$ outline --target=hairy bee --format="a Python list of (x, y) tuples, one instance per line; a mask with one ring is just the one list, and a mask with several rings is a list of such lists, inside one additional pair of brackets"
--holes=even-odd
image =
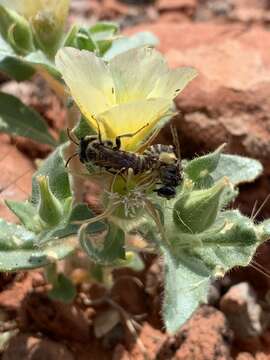
[(79, 143), (74, 140), (68, 131), (69, 138), (78, 145), (78, 151), (67, 160), (66, 167), (73, 156), (78, 155), (83, 164), (91, 163), (104, 168), (109, 172), (115, 174), (124, 172), (129, 169), (133, 170), (134, 175), (146, 173), (150, 171), (155, 173), (161, 186), (154, 191), (160, 196), (169, 199), (175, 196), (176, 192), (176, 187), (180, 184), (182, 179), (181, 170), (181, 165), (180, 154), (178, 158), (175, 146), (158, 144), (147, 147), (142, 154), (138, 154), (131, 152), (121, 150), (121, 138), (134, 136), (148, 125), (147, 124), (134, 133), (117, 136), (115, 140), (115, 146), (111, 140), (102, 140), (100, 131), (98, 126), (98, 135), (94, 135), (86, 136), (80, 139)]
[(155, 190), (160, 197), (164, 197), (168, 199), (173, 198), (176, 194), (176, 187), (180, 185), (182, 180), (181, 169), (182, 171), (180, 155), (177, 158), (177, 149), (171, 145), (155, 144), (146, 149), (143, 155), (152, 159), (152, 167), (158, 170), (160, 185), (162, 186)]

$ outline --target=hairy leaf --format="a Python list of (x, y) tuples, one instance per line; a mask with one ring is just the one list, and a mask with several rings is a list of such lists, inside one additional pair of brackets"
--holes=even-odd
[(69, 178), (65, 164), (62, 154), (65, 145), (61, 145), (47, 158), (37, 172), (33, 175), (32, 190), (32, 197), (31, 199), (32, 203), (37, 204), (39, 201), (39, 190), (37, 181), (36, 177), (40, 175), (44, 175), (49, 177), (49, 181), (50, 187), (55, 196), (62, 202), (71, 196), (71, 192), (70, 187)]
[(220, 159), (217, 166), (212, 175), (215, 181), (225, 176), (227, 176), (234, 185), (237, 185), (241, 183), (250, 182), (254, 181), (258, 177), (262, 174), (263, 168), (260, 162), (254, 159), (237, 155), (233, 155), (221, 154)]
[(202, 302), (206, 302), (207, 298), (208, 288), (211, 274), (203, 262), (196, 259), (183, 253), (183, 254), (176, 257), (167, 250), (163, 249), (164, 263), (165, 270), (164, 279), (165, 286), (164, 295), (164, 300), (162, 314), (167, 331), (174, 334), (185, 322)]
[(75, 250), (77, 243), (76, 239), (72, 238), (67, 238), (51, 242), (42, 247), (35, 245), (36, 241), (36, 234), (27, 230), (22, 226), (8, 223), (3, 220), (0, 220), (0, 271), (12, 271), (32, 269), (44, 266), (70, 255)]
[(266, 238), (266, 230), (261, 231), (261, 225), (255, 226), (251, 220), (234, 210), (221, 212), (213, 226), (206, 231), (198, 234), (189, 234), (179, 233), (179, 229), (167, 229), (171, 247), (162, 250), (164, 256), (165, 276), (165, 294), (163, 312), (163, 317), (168, 330), (174, 332), (190, 317), (199, 304), (206, 301), (207, 292), (210, 278), (222, 276), (229, 270), (236, 266), (244, 266), (248, 265), (258, 246)]
[(101, 222), (97, 222), (87, 226), (80, 231), (79, 239), (82, 247), (91, 259), (96, 262), (108, 265), (112, 265), (113, 263), (119, 259), (125, 259), (124, 242), (125, 244), (125, 235), (122, 229), (113, 224), (109, 223), (107, 233), (104, 237), (105, 224)]

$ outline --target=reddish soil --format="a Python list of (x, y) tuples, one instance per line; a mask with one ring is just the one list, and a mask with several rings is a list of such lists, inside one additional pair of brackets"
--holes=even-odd
[[(163, 273), (162, 262), (149, 255), (143, 255), (146, 266), (144, 271), (137, 273), (125, 268), (114, 272), (115, 283), (109, 295), (101, 285), (89, 282), (83, 266), (85, 259), (81, 254), (62, 265), (77, 286), (78, 294), (73, 304), (65, 304), (49, 299), (47, 292), (49, 288), (41, 271), (23, 272), (15, 274), (0, 274), (0, 350), (3, 360), (52, 360), (57, 359), (64, 360), (142, 360), (146, 359), (169, 360), (270, 360), (270, 317), (269, 278), (254, 268), (259, 264), (267, 272), (269, 268), (270, 247), (265, 243), (258, 251), (253, 266), (243, 269), (235, 269), (225, 278), (213, 284), (209, 298), (209, 305), (202, 305), (174, 337), (165, 332), (160, 314), (163, 289)], [(173, 120), (179, 131), (183, 157), (191, 157), (214, 149), (224, 142), (228, 143), (226, 151), (258, 158), (265, 165), (265, 173), (256, 183), (242, 186), (242, 191), (237, 204), (244, 213), (250, 214), (256, 199), (260, 204), (269, 192), (270, 160), (270, 34), (269, 30), (270, 6), (268, 0), (159, 0), (155, 1), (83, 0), (73, 0), (70, 21), (94, 22), (101, 19), (118, 21), (127, 35), (142, 30), (151, 31), (160, 38), (159, 49), (165, 54), (171, 66), (187, 65), (196, 67), (199, 72), (198, 78), (177, 98), (176, 103), (182, 114)], [(31, 188), (31, 176), (35, 169), (35, 161), (46, 157), (50, 153), (50, 148), (22, 138), (16, 139), (0, 134), (1, 165), (0, 184), (0, 215), (10, 221), (17, 221), (4, 204), (3, 199), (26, 200)], [(19, 84), (1, 76), (1, 90), (19, 96), (23, 102), (33, 107), (48, 121), (52, 135), (57, 137), (60, 131), (65, 129), (65, 110), (61, 103), (40, 78), (35, 77), (33, 81)], [(158, 141), (166, 143), (171, 141), (169, 129), (164, 128)], [(270, 202), (259, 213), (259, 218), (270, 217)], [(95, 199), (87, 199), (96, 206)], [(2, 345), (8, 336), (12, 339)]]

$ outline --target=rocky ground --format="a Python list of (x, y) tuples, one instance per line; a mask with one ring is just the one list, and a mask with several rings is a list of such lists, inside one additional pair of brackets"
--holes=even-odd
[[(179, 332), (175, 337), (165, 334), (160, 316), (163, 286), (161, 261), (149, 256), (144, 256), (146, 267), (142, 273), (136, 273), (129, 270), (114, 271), (115, 284), (109, 295), (101, 286), (81, 281), (84, 275), (80, 265), (69, 274), (78, 285), (78, 295), (72, 306), (50, 300), (46, 295), (48, 287), (41, 272), (35, 271), (28, 273), (0, 274), (0, 348), (3, 360), (32, 359), (81, 359), (142, 360), (146, 359), (203, 360), (263, 360), (270, 359), (270, 297), (269, 293), (270, 247), (266, 243), (258, 252), (252, 264), (247, 269), (235, 269), (222, 280), (213, 284), (209, 297), (209, 305), (202, 306)], [(180, 113), (174, 120), (179, 132), (183, 157), (191, 157), (214, 149), (224, 142), (228, 143), (225, 151), (257, 158), (264, 164), (265, 174), (254, 183), (243, 186), (237, 205), (246, 214), (251, 214), (255, 201), (261, 204), (269, 193), (270, 159), (270, 31), (270, 5), (268, 0), (187, 0), (128, 1), (122, 2), (117, 0), (73, 0), (70, 21), (81, 19), (85, 22), (93, 23), (99, 19), (117, 20), (121, 25), (125, 34), (132, 34), (141, 30), (151, 31), (160, 38), (159, 49), (165, 54), (171, 66), (189, 65), (198, 68), (199, 76), (176, 100)], [(42, 159), (50, 152), (50, 148), (21, 138), (15, 139), (0, 134), (1, 193), (0, 216), (15, 221), (4, 205), (2, 199), (6, 198), (19, 200), (27, 197), (31, 187), (31, 176), (35, 169), (37, 159)], [(65, 111), (54, 94), (49, 91), (41, 79), (19, 84), (1, 77), (0, 90), (17, 95), (27, 104), (39, 111), (47, 120), (53, 134), (64, 128)], [(165, 128), (160, 135), (159, 143), (170, 142), (170, 130)], [(258, 220), (270, 216), (270, 202), (258, 213)]]

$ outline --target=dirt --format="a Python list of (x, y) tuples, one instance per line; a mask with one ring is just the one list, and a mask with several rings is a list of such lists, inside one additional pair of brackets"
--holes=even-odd
[[(151, 256), (142, 255), (146, 265), (145, 271), (137, 273), (127, 269), (121, 269), (114, 272), (115, 284), (109, 293), (102, 285), (90, 281), (85, 269), (85, 258), (80, 254), (62, 266), (77, 286), (77, 296), (72, 304), (64, 304), (48, 298), (48, 286), (41, 270), (14, 274), (0, 274), (0, 349), (3, 360), (23, 359), (65, 359), (138, 360), (142, 359), (173, 360), (270, 360), (270, 306), (268, 293), (270, 284), (269, 276), (261, 271), (267, 272), (270, 268), (269, 262), (270, 250), (269, 244), (264, 244), (259, 249), (250, 266), (244, 269), (235, 269), (222, 280), (213, 283), (209, 297), (209, 305), (202, 305), (174, 337), (165, 332), (161, 316), (163, 285), (163, 270), (162, 261)], [(160, 0), (154, 1), (72, 0), (70, 20), (92, 24), (99, 20), (113, 20), (118, 22), (126, 34), (133, 34), (140, 30), (154, 32), (160, 39), (159, 49), (164, 53), (171, 67), (186, 65), (198, 68), (199, 76), (176, 100), (176, 104), (181, 113), (174, 120), (180, 136), (182, 156), (190, 158), (215, 149), (223, 142), (227, 143), (226, 151), (259, 159), (265, 167), (265, 174), (253, 184), (241, 186), (241, 194), (236, 204), (245, 214), (250, 214), (256, 200), (261, 204), (269, 193), (270, 159), (270, 59), (269, 55), (270, 39), (270, 7), (268, 0)], [(4, 204), (4, 199), (25, 200), (31, 191), (31, 177), (35, 169), (36, 161), (44, 158), (50, 153), (51, 148), (23, 138), (15, 138), (0, 134), (1, 165), (0, 184), (0, 215), (11, 222), (17, 221)], [(17, 83), (1, 76), (1, 90), (20, 97), (23, 102), (38, 111), (47, 121), (52, 135), (58, 140), (61, 131), (65, 131), (65, 109), (55, 94), (50, 91), (42, 79), (37, 76), (31, 82)], [(89, 183), (87, 200), (95, 207), (99, 205), (92, 193), (98, 193), (98, 189)], [(171, 142), (169, 128), (164, 128), (157, 141), (164, 143)], [(258, 215), (258, 220), (270, 216), (269, 201)], [(12, 338), (3, 345), (1, 340), (8, 337)]]

